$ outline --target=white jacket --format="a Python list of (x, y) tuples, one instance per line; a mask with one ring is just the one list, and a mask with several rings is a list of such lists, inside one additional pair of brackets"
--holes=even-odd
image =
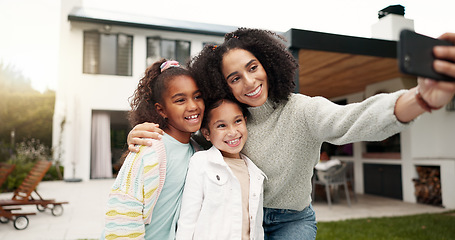
[[(177, 230), (176, 240), (189, 239), (205, 240), (214, 239), (219, 240), (228, 239), (232, 240), (236, 239), (241, 240), (242, 226), (242, 203), (240, 183), (224, 160), (219, 150), (213, 147), (206, 151), (201, 151), (194, 154), (190, 161), (189, 167), (182, 199), (182, 205)], [(263, 182), (265, 175), (260, 169), (256, 167), (250, 159), (243, 155), (241, 155), (246, 162), (250, 178), (249, 204), (250, 236), (251, 240), (264, 239), (264, 233), (262, 225), (263, 217)]]

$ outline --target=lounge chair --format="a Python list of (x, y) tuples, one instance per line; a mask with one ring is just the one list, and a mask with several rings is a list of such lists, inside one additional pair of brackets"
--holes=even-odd
[[(35, 213), (12, 212), (22, 209), (18, 206), (27, 205), (36, 205), (38, 211), (42, 212), (49, 208), (54, 216), (59, 216), (63, 214), (63, 209), (62, 204), (66, 204), (69, 202), (57, 202), (53, 199), (43, 199), (36, 190), (37, 187), (52, 164), (50, 161), (38, 161), (33, 167), (21, 184), (14, 192), (12, 199), (0, 200), (0, 223), (6, 223), (10, 220), (14, 221), (14, 227), (19, 230), (25, 229), (28, 225), (28, 220), (27, 215), (35, 215)], [(33, 192), (38, 196), (36, 199), (32, 195)]]

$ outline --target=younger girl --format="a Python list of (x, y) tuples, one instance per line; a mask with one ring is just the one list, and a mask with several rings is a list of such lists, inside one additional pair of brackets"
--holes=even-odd
[(207, 105), (207, 108), (201, 131), (205, 138), (214, 145), (208, 150), (197, 152), (191, 159), (183, 195), (182, 206), (177, 231), (177, 240), (184, 239), (264, 239), (264, 234), (262, 226), (263, 204), (263, 187), (264, 173), (247, 157), (240, 153), (248, 137), (244, 112), (238, 104), (226, 99), (217, 100), (214, 104)]
[(175, 236), (176, 226), (180, 210), (182, 193), (189, 161), (195, 150), (190, 143), (190, 135), (200, 129), (204, 110), (204, 104), (198, 87), (188, 71), (180, 67), (178, 62), (161, 60), (155, 63), (147, 69), (136, 90), (131, 104), (130, 123), (134, 125), (148, 121), (156, 122), (163, 128), (165, 133), (161, 140), (154, 140), (151, 147), (139, 146), (139, 153), (129, 153), (111, 190), (107, 206), (105, 232), (105, 239), (115, 239), (119, 238), (173, 240)]

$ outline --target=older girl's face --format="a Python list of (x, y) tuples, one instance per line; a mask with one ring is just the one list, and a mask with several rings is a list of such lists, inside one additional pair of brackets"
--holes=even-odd
[(268, 97), (268, 82), (267, 75), (263, 67), (257, 58), (249, 51), (242, 49), (233, 49), (225, 53), (222, 60), (222, 73), (226, 80), (233, 94), (238, 101), (248, 105), (248, 106), (255, 107), (263, 105), (266, 101)]
[(201, 96), (201, 93), (193, 78), (183, 75), (181, 76), (177, 76), (168, 83), (167, 89), (163, 94), (163, 104), (155, 104), (157, 110), (163, 117), (167, 119), (168, 126), (164, 131), (182, 143), (188, 143), (191, 133), (196, 132), (200, 128), (205, 107), (204, 102)]

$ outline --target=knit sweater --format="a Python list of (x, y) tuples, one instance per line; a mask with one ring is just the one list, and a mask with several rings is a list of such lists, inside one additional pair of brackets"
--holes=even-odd
[(140, 146), (139, 153), (130, 152), (126, 158), (120, 171), (111, 189), (109, 196), (106, 213), (104, 234), (105, 238), (109, 240), (127, 238), (144, 239), (145, 235), (145, 224), (150, 224), (153, 210), (164, 184), (166, 173), (166, 156), (164, 142), (152, 139), (153, 143), (152, 147)]
[(361, 141), (380, 141), (403, 130), (407, 125), (398, 121), (394, 114), (394, 108), (396, 101), (406, 90), (402, 90), (391, 94), (378, 94), (359, 103), (350, 104), (343, 106), (335, 104), (322, 97), (310, 97), (299, 94), (292, 94), (287, 102), (275, 103), (269, 100), (261, 106), (248, 108), (251, 114), (246, 125), (249, 132), (249, 138), (242, 152), (246, 155), (268, 176), (268, 180), (264, 182), (264, 207), (282, 209), (302, 210), (311, 203), (311, 193), (312, 189), (311, 182), (314, 167), (318, 161), (322, 143), (327, 142), (338, 145)]

